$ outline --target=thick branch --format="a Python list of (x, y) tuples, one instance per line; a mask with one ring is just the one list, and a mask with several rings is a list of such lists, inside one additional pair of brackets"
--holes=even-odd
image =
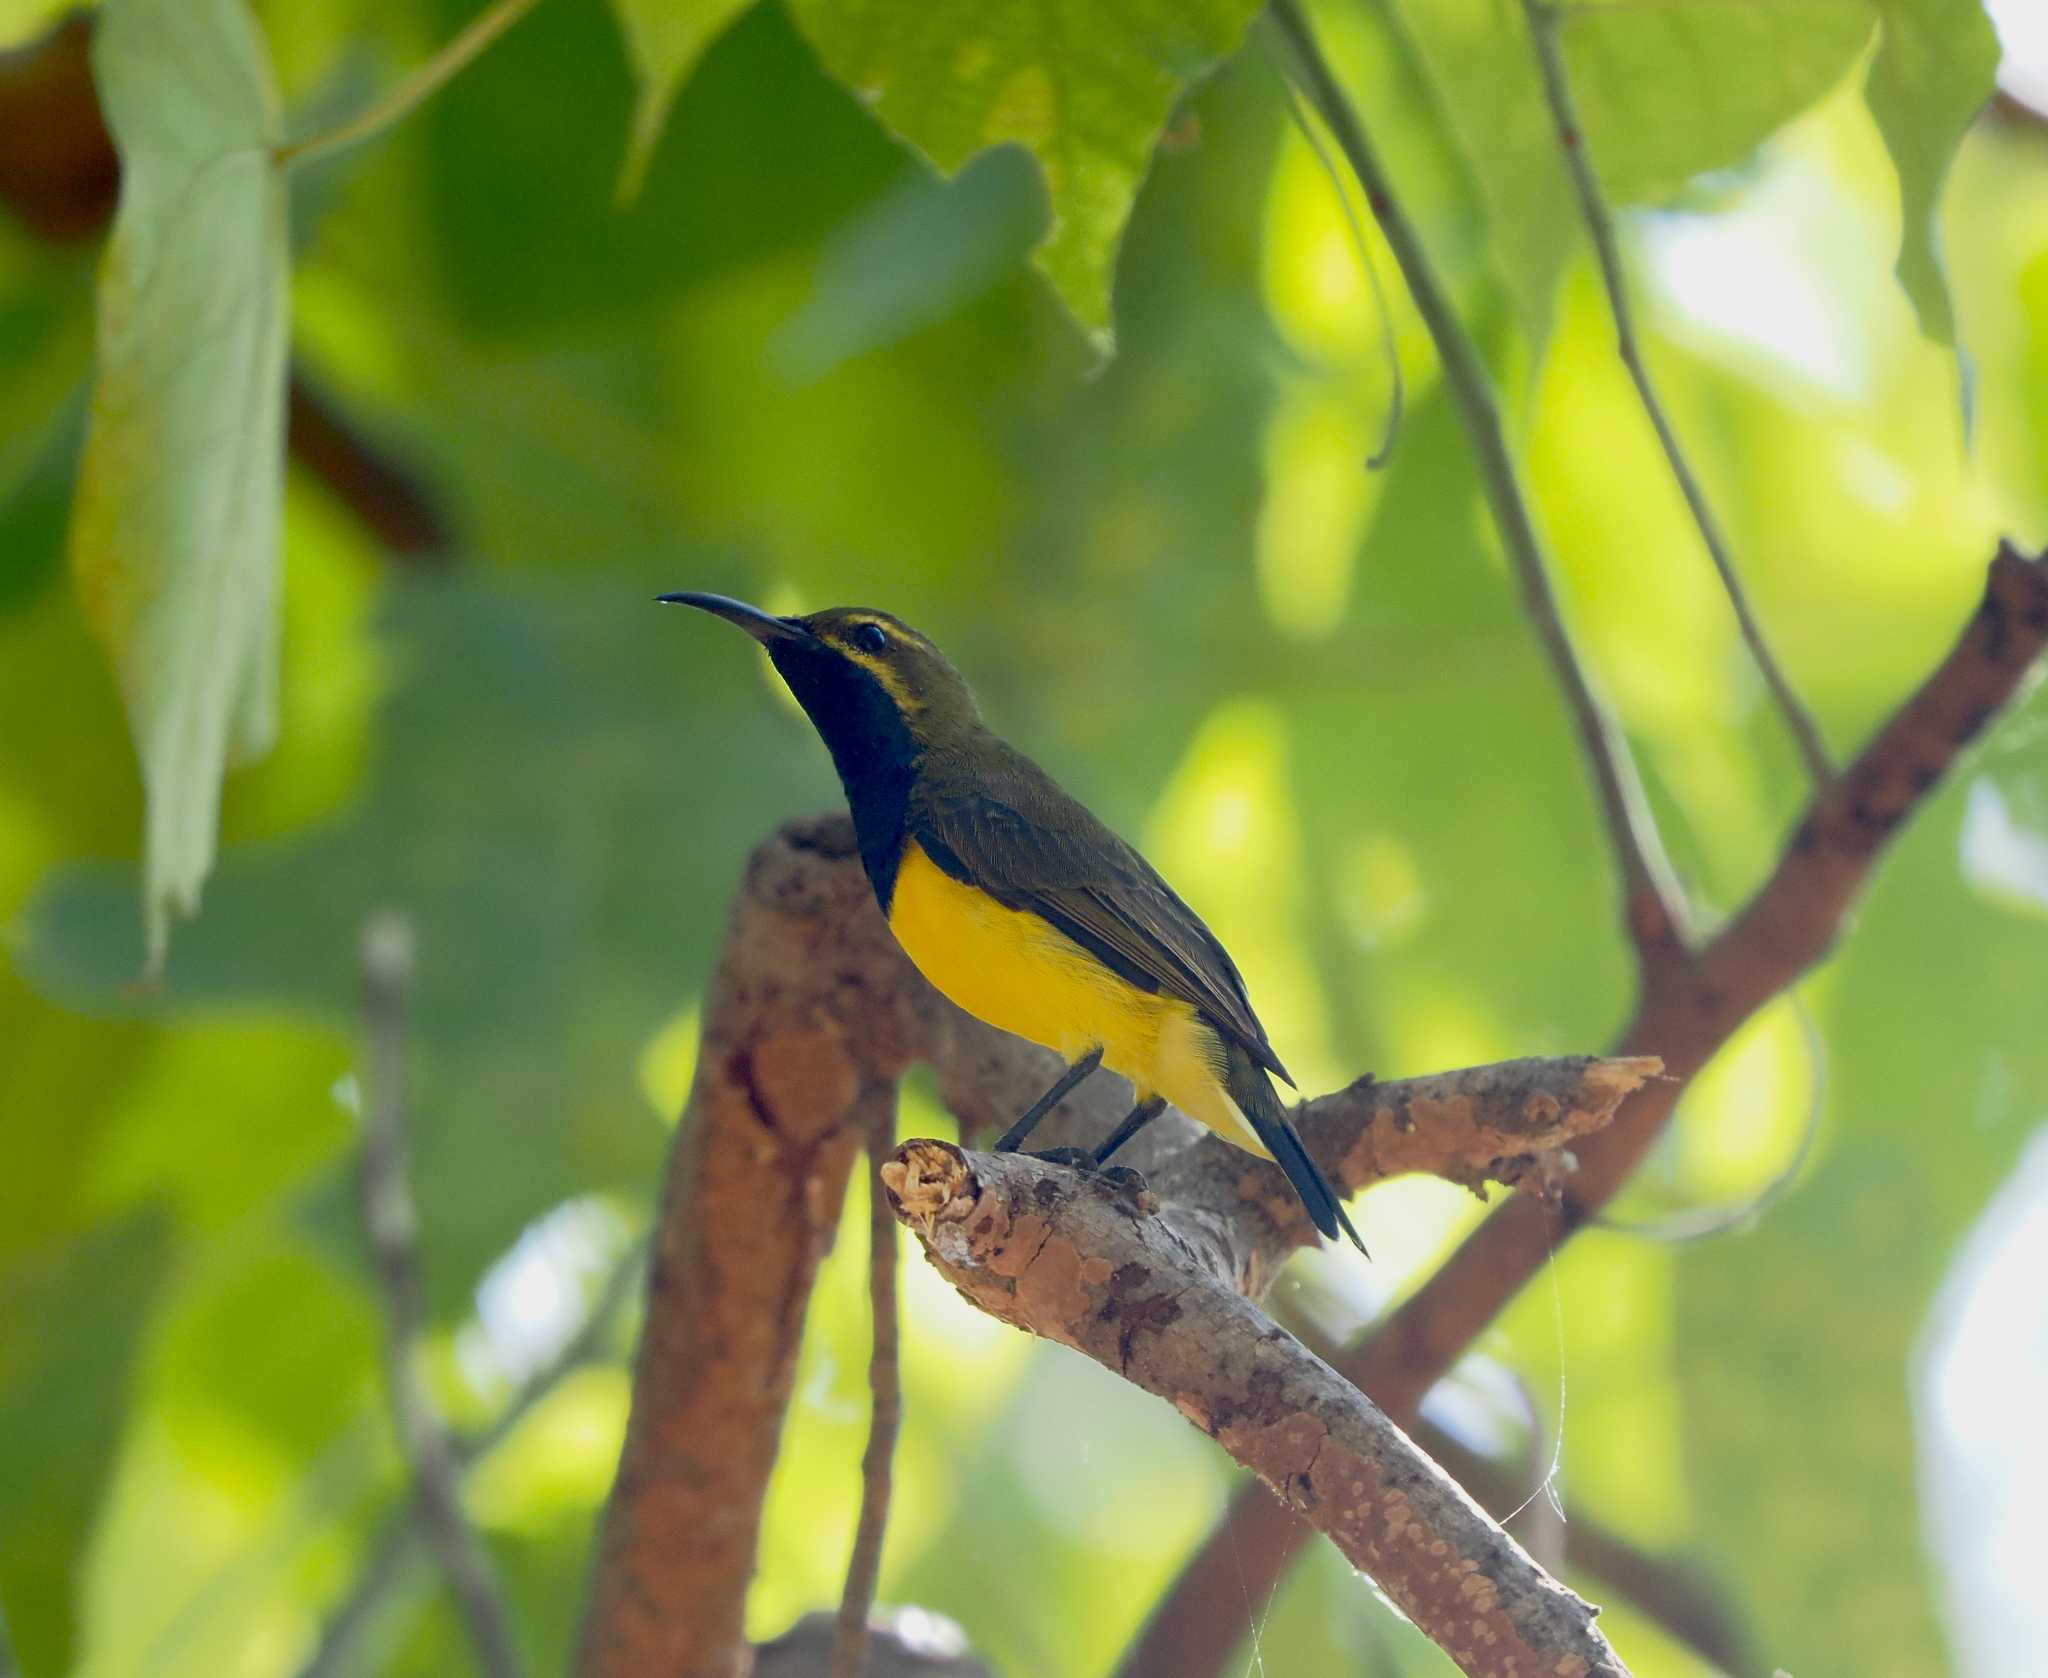
[(741, 1612), (753, 1565), (760, 1512), (791, 1387), (806, 1302), (837, 1220), (850, 1166), (863, 1142), (856, 1099), (864, 1087), (892, 1082), (908, 1053), (907, 1012), (931, 1013), (936, 1000), (913, 976), (875, 912), (843, 819), (792, 830), (757, 853), (736, 903), (724, 954), (709, 991), (695, 1082), (671, 1152), (654, 1247), (648, 1304), (622, 1461), (604, 1516), (577, 1670), (588, 1678), (731, 1678), (745, 1650)]
[(1555, 0), (1522, 0), (1560, 149), (1590, 237), (1615, 325), (1617, 350), (1730, 603), (1741, 634), (1816, 787), (1824, 786), (1834, 772), (1818, 727), (1777, 662), (1752, 611), (1712, 509), (1659, 399), (1635, 334), (1632, 305), (1611, 214), (1597, 184), (1575, 108), (1559, 38), (1561, 15)]
[[(1949, 654), (1844, 772), (1814, 799), (1773, 872), (1742, 912), (1695, 958), (1654, 973), (1617, 1053), (1660, 1053), (1673, 1076), (1647, 1085), (1626, 1104), (1616, 1122), (1578, 1148), (1579, 1165), (1554, 1207), (1520, 1196), (1498, 1209), (1340, 1368), (1396, 1418), (1412, 1417), (1423, 1395), (1567, 1237), (1612, 1197), (1663, 1127), (1687, 1082), (1756, 1010), (1797, 979), (1834, 942), (1886, 841), (2017, 688), (2048, 643), (2048, 555), (2029, 559), (2005, 543), (1990, 566), (1985, 595)], [(1172, 1627), (1220, 1593), (1257, 1603), (1268, 1595), (1309, 1530), (1262, 1493), (1248, 1488), (1185, 1568), (1121, 1670), (1121, 1678), (1172, 1672), (1178, 1678), (1218, 1673), (1232, 1638), (1213, 1639), (1175, 1666), (1160, 1665), (1165, 1650), (1178, 1647)]]
[(968, 1153), (944, 1143), (917, 1140), (902, 1146), (882, 1172), (903, 1220), (919, 1235), (934, 1266), (975, 1304), (1022, 1329), (1073, 1347), (1174, 1406), (1323, 1532), (1469, 1674), (1622, 1674), (1625, 1670), (1594, 1624), (1595, 1610), (1551, 1578), (1365, 1396), (1247, 1301), (1170, 1216), (1149, 1216), (1139, 1197), (1023, 1155)]
[(1551, 586), (1539, 537), (1512, 457), (1489, 375), (1395, 190), (1366, 130), (1335, 78), (1296, 0), (1273, 0), (1269, 11), (1294, 56), (1308, 96), (1326, 121), (1363, 189), (1441, 359), (1444, 378), (1471, 445), (1486, 498), (1530, 620), (1572, 716), (1622, 876), (1624, 921), (1646, 966), (1679, 951), (1686, 933), (1682, 898), (1664, 854), (1623, 736), (1576, 657)]

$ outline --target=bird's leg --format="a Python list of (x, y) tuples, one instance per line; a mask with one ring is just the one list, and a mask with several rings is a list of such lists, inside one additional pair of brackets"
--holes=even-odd
[(1047, 1113), (1100, 1066), (1104, 1050), (1098, 1045), (1066, 1068), (1058, 1080), (1020, 1116), (995, 1144), (995, 1152), (1016, 1151)]
[(1093, 1163), (1100, 1168), (1125, 1144), (1164, 1110), (1167, 1101), (1161, 1096), (1151, 1095), (1138, 1102), (1106, 1140), (1093, 1153)]

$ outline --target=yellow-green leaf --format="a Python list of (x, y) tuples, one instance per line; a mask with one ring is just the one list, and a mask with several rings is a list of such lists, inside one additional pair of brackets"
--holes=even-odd
[(1051, 213), (1048, 233), (1035, 258), (1072, 314), (1105, 348), (1109, 340), (1111, 283), (1120, 236), (1159, 135), (1179, 94), (1236, 47), (1258, 6), (1251, 0), (792, 0), (791, 10), (830, 70), (876, 111), (883, 122), (949, 174), (989, 146), (1015, 141), (1033, 153), (1046, 180)]
[(1955, 341), (1954, 318), (1940, 258), (1936, 214), (1948, 166), (1971, 120), (1992, 94), (2000, 53), (1998, 39), (1978, 0), (1877, 0), (1883, 33), (1867, 77), (1865, 97), (1899, 175), (1902, 216), (1901, 244), (1896, 271), (1927, 337), (1948, 345)]
[(613, 0), (638, 86), (635, 115), (620, 185), (621, 198), (636, 197), (675, 95), (712, 41), (750, 4), (752, 0)]
[[(1696, 173), (1737, 164), (1775, 129), (1820, 98), (1851, 67), (1871, 36), (1871, 0), (1772, 0), (1772, 4), (1679, 6), (1610, 4), (1571, 7), (1563, 13), (1561, 43), (1583, 136), (1604, 193), (1617, 205), (1668, 198)], [(1470, 162), (1488, 217), (1492, 254), (1532, 338), (1545, 336), (1556, 280), (1584, 231), (1560, 151), (1554, 119), (1545, 101), (1520, 0), (1400, 0), (1399, 9)]]
[(100, 278), (95, 385), (71, 528), (70, 555), (85, 611), (110, 654), (128, 714), (147, 795), (144, 890), (152, 967), (162, 962), (172, 909), (192, 913), (214, 854), (219, 787), (226, 764), (262, 754), (275, 735), (276, 617), (288, 298), (285, 190), (271, 152), (279, 137), (277, 105), (262, 39), (242, 0), (107, 0), (94, 36), (93, 64), (101, 101), (123, 165), (121, 198)]

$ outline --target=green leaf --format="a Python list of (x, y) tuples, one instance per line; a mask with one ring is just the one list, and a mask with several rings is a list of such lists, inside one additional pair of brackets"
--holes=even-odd
[(1954, 317), (1941, 262), (1936, 215), (1947, 169), (1967, 127), (1993, 91), (2000, 50), (1997, 36), (1978, 0), (1877, 0), (1883, 31), (1866, 82), (1865, 97), (1899, 175), (1902, 217), (1901, 247), (1895, 272), (1912, 303), (1924, 334), (1943, 345), (1955, 343)]
[(1065, 304), (1101, 349), (1110, 344), (1110, 289), (1120, 237), (1159, 134), (1180, 94), (1235, 48), (1258, 6), (1247, 0), (896, 0), (792, 0), (792, 10), (826, 64), (896, 133), (950, 174), (988, 146), (1015, 141), (1033, 153), (1045, 177), (1051, 212), (1048, 233), (1035, 258)]
[(752, 0), (613, 0), (638, 86), (635, 114), (619, 190), (622, 201), (636, 198), (676, 93), (710, 44)]
[(124, 168), (121, 198), (99, 285), (97, 374), (71, 529), (70, 554), (83, 604), (115, 665), (147, 792), (144, 895), (151, 967), (161, 964), (173, 909), (191, 914), (213, 858), (220, 781), (228, 762), (262, 755), (275, 737), (279, 521), (282, 484), (288, 263), (284, 188), (270, 151), (280, 137), (276, 102), (260, 36), (242, 0), (109, 0), (92, 44), (97, 85)]
[[(1564, 14), (1561, 41), (1581, 129), (1602, 188), (1614, 204), (1661, 200), (1702, 171), (1736, 165), (1773, 131), (1824, 94), (1847, 71), (1870, 36), (1871, 0), (1777, 0), (1768, 6), (1573, 6)], [(1582, 219), (1564, 167), (1519, 0), (1399, 0), (1399, 7), (1469, 157), (1488, 213), (1494, 258), (1517, 303), (1525, 332), (1544, 337), (1557, 277), (1582, 235)]]

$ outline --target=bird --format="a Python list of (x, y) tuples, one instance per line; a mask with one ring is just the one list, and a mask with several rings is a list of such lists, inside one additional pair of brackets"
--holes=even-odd
[(1130, 1080), (1137, 1102), (1091, 1155), (1066, 1160), (1099, 1168), (1170, 1103), (1239, 1148), (1278, 1163), (1319, 1233), (1366, 1249), (1330, 1182), (1306, 1150), (1271, 1080), (1293, 1084), (1251, 1006), (1240, 972), (1218, 939), (1147, 861), (1031, 760), (987, 728), (966, 680), (931, 640), (886, 611), (850, 606), (785, 617), (715, 593), (678, 592), (656, 597), (720, 617), (757, 640), (826, 745), (850, 806), (860, 861), (892, 934), (927, 981), (971, 1016), (1058, 1052), (1067, 1068), (997, 1141), (997, 1151), (1020, 1149), (1036, 1123), (1081, 1082), (1104, 1067)]

